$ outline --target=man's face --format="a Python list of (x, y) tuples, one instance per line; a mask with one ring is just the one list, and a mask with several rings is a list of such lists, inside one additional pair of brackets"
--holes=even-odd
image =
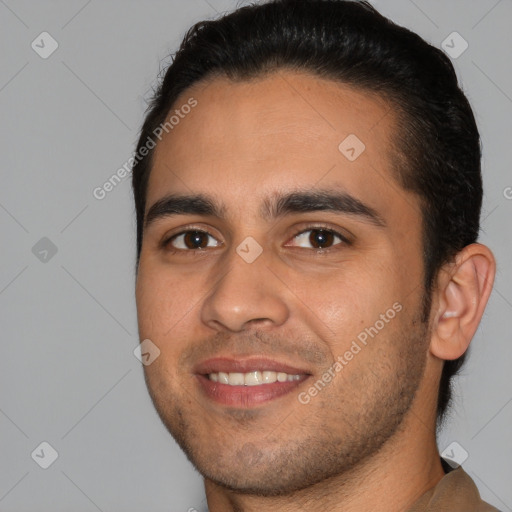
[(282, 71), (250, 82), (234, 83), (218, 78), (188, 89), (173, 107), (178, 110), (192, 96), (198, 103), (158, 144), (148, 185), (146, 212), (158, 201), (172, 196), (203, 196), (219, 211), (202, 210), (198, 201), (176, 202), (154, 210), (144, 232), (136, 292), (140, 338), (151, 340), (160, 350), (160, 357), (144, 368), (148, 388), (161, 419), (205, 478), (230, 488), (269, 495), (290, 492), (349, 469), (373, 453), (396, 432), (412, 405), (423, 375), (428, 348), (427, 326), (421, 323), (423, 269), (420, 212), (417, 198), (402, 189), (393, 176), (391, 146), (396, 133), (390, 105), (372, 96), (313, 76)]

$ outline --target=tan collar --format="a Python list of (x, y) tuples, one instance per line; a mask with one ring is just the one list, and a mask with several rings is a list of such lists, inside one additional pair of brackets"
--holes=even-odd
[(475, 484), (469, 475), (460, 466), (456, 469), (451, 471), (442, 478), (435, 487), (429, 490), (419, 498), (407, 512), (499, 512), (497, 509), (481, 500), (479, 492)]

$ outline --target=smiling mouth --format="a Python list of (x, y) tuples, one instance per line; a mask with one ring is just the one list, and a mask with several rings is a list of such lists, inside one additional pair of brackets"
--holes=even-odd
[(301, 381), (301, 374), (290, 374), (283, 372), (279, 372), (268, 370), (261, 371), (257, 370), (246, 373), (234, 372), (227, 373), (225, 372), (216, 372), (208, 374), (208, 377), (211, 381), (232, 386), (259, 386), (267, 384), (271, 384), (277, 382), (284, 382)]
[(200, 386), (203, 396), (212, 401), (225, 406), (244, 408), (249, 408), (262, 405), (290, 394), (300, 385), (311, 376), (309, 372), (289, 365), (265, 358), (247, 359), (215, 358), (199, 364), (196, 368), (195, 374)]

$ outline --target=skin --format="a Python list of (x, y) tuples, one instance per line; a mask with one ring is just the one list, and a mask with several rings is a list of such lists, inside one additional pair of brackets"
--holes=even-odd
[[(167, 216), (154, 221), (145, 228), (136, 287), (140, 339), (149, 338), (161, 351), (159, 358), (144, 368), (149, 392), (163, 422), (204, 477), (209, 511), (373, 510), (404, 511), (444, 476), (435, 437), (436, 399), (443, 361), (463, 355), (476, 330), (492, 287), (496, 265), (490, 249), (480, 244), (469, 245), (438, 273), (428, 324), (421, 322), (423, 268), (419, 198), (398, 186), (391, 163), (395, 127), (392, 107), (379, 97), (303, 73), (283, 71), (237, 84), (220, 77), (192, 86), (175, 104), (177, 108), (193, 95), (199, 104), (158, 143), (148, 186), (146, 210), (169, 193), (208, 195), (225, 206), (224, 218), (194, 214)], [(310, 376), (288, 395), (254, 406), (229, 407), (212, 401), (200, 388), (193, 366), (206, 357), (266, 356), (307, 370)], [(260, 216), (261, 201), (277, 193), (314, 189), (344, 190), (370, 206), (385, 220), (384, 228), (354, 214), (325, 211), (291, 213), (270, 221)], [(299, 402), (298, 393), (306, 391), (350, 348), (352, 341), (397, 302), (402, 308), (307, 405)], [(183, 249), (183, 237), (163, 247), (162, 240), (191, 228), (209, 231), (206, 249)], [(310, 223), (348, 235), (349, 244), (335, 237), (326, 252), (315, 246), (314, 230), (297, 237)], [(350, 134), (355, 134), (367, 146), (357, 159), (350, 162), (337, 147)], [(235, 250), (250, 235), (262, 246), (261, 256), (249, 264)]]

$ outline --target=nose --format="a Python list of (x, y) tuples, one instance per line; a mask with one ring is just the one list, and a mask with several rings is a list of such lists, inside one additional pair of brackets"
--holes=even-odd
[(270, 263), (265, 250), (253, 263), (247, 263), (234, 249), (225, 255), (226, 259), (223, 263), (222, 277), (218, 279), (202, 304), (201, 317), (203, 323), (216, 330), (242, 331), (252, 324), (258, 324), (258, 327), (269, 327), (282, 325), (287, 319), (289, 315), (289, 309), (285, 301), (286, 297), (286, 286), (274, 274), (268, 267)]

